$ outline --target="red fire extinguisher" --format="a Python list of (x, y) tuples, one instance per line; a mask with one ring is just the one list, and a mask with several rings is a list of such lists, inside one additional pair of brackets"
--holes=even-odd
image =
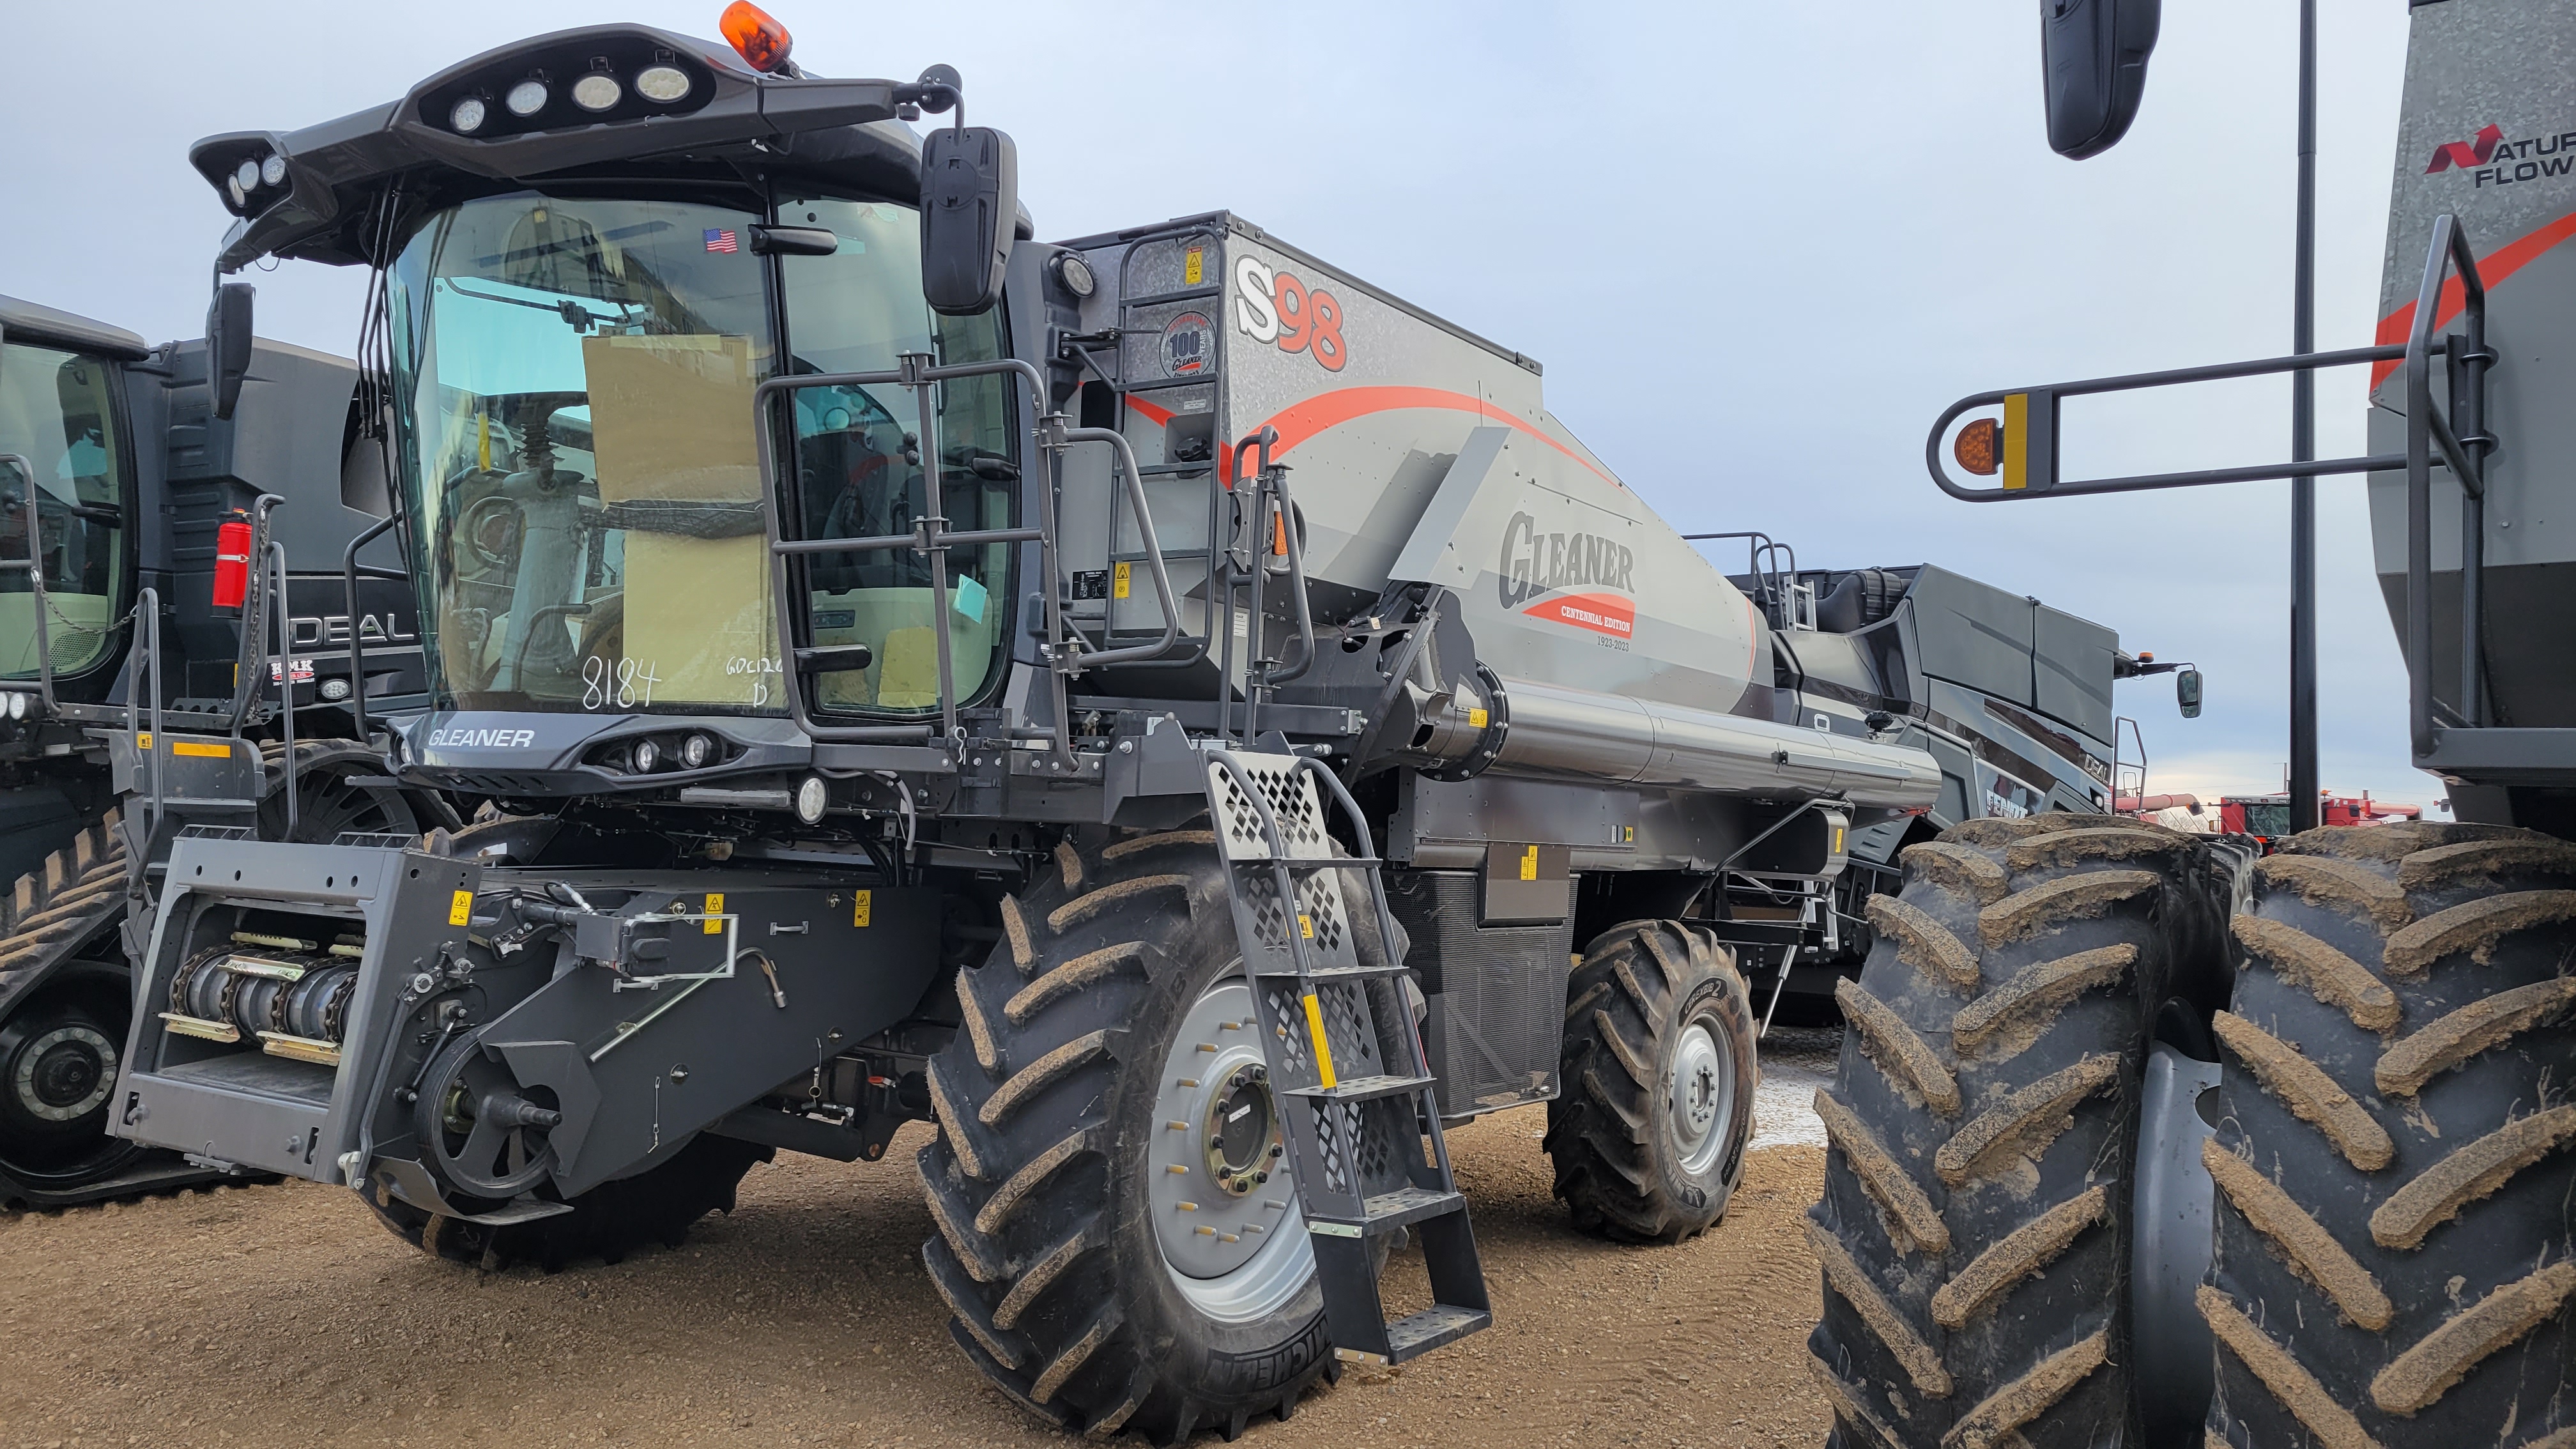
[(237, 510), (218, 527), (216, 555), (212, 587), (212, 604), (216, 610), (237, 613), (243, 606), (247, 590), (253, 542), (252, 527), (245, 514)]

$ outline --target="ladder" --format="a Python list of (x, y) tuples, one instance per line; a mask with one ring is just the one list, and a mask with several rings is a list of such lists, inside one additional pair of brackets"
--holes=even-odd
[[(1489, 1326), (1492, 1317), (1465, 1201), (1457, 1190), (1439, 1123), (1434, 1084), (1404, 984), (1407, 978), (1376, 859), (1337, 855), (1317, 786), (1320, 782), (1363, 842), (1369, 838), (1359, 809), (1342, 783), (1317, 761), (1284, 750), (1208, 750), (1205, 781), (1236, 928), (1286, 1137), (1298, 1200), (1318, 1264), (1328, 1331), (1342, 1361), (1377, 1365), (1399, 1364)], [(1420, 1235), (1429, 1270), (1434, 1306), (1388, 1322), (1378, 1276), (1379, 1246), (1407, 1228)], [(1369, 899), (1356, 915), (1344, 894), (1345, 872), (1366, 880)], [(1370, 964), (1357, 949), (1360, 930), (1374, 931), (1380, 950)]]

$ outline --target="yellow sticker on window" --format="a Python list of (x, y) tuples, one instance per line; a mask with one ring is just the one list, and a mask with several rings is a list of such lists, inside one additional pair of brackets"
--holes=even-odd
[[(704, 912), (711, 917), (723, 912), (725, 898), (722, 893), (709, 893), (705, 896)], [(723, 921), (708, 918), (703, 924), (703, 933), (713, 935), (722, 933)]]
[(1126, 562), (1119, 562), (1114, 566), (1112, 591), (1114, 599), (1128, 599), (1130, 592), (1131, 564)]
[(1526, 846), (1519, 860), (1519, 878), (1523, 881), (1535, 881), (1538, 877), (1538, 847), (1534, 845)]
[(872, 891), (862, 890), (854, 892), (854, 907), (852, 923), (855, 928), (865, 928), (871, 925), (872, 913)]
[(1471, 727), (1481, 729), (1487, 726), (1489, 719), (1489, 712), (1484, 708), (1478, 707), (1469, 709), (1468, 716), (1468, 721)]
[(1185, 254), (1184, 281), (1187, 286), (1198, 286), (1204, 283), (1204, 248), (1191, 248)]
[(458, 889), (452, 894), (448, 925), (460, 927), (470, 924), (473, 892), (465, 889)]

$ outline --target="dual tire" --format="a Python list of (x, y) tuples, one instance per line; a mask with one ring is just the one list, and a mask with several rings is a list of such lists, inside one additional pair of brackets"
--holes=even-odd
[[(2166, 1444), (2424, 1449), (2470, 1441), (2560, 1447), (2576, 1441), (2563, 1390), (2575, 1365), (2563, 1307), (2576, 1293), (2576, 1109), (2562, 1105), (2576, 1049), (2565, 1015), (2576, 996), (2576, 849), (2527, 831), (2407, 825), (2309, 832), (2254, 868), (2245, 904), (2231, 916), (2201, 843), (2123, 821), (1978, 821), (1907, 852), (1903, 894), (1870, 904), (1882, 940), (1842, 1002), (1850, 1022), (1836, 1085), (1818, 1099), (1832, 1147), (1810, 1238), (1825, 1271), (1825, 1315), (1810, 1343), (1841, 1446)], [(2166, 1144), (2140, 1142), (2141, 1069), (2176, 992), (2201, 998), (2211, 964), (2225, 968), (2210, 1015), (2221, 1084), (2199, 1104), (2216, 1129), (2160, 1119), (2159, 1131), (2189, 1132), (2214, 1184), (2215, 1263), (2189, 1300), (2198, 1324), (2212, 1339), (2217, 1387), (2205, 1415), (2143, 1414), (2169, 1386), (2136, 1381), (2130, 1274), (2136, 1164)]]

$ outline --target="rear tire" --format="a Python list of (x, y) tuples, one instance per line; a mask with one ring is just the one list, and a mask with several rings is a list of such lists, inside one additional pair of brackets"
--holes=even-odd
[[(937, 1232), (923, 1247), (924, 1264), (953, 1313), (952, 1336), (981, 1371), (1017, 1403), (1056, 1425), (1101, 1436), (1130, 1431), (1175, 1445), (1208, 1427), (1232, 1440), (1256, 1413), (1288, 1417), (1310, 1383), (1339, 1373), (1326, 1336), (1312, 1254), (1285, 1179), (1235, 1194), (1213, 1180), (1203, 1122), (1174, 1129), (1174, 1090), (1246, 1073), (1261, 1057), (1250, 1019), (1231, 1029), (1197, 1008), (1240, 988), (1239, 949), (1213, 833), (1194, 829), (1117, 840), (1062, 844), (1042, 876), (1004, 905), (1004, 938), (986, 963), (958, 975), (964, 1028), (933, 1060), (929, 1084), (940, 1133), (917, 1159)], [(1183, 1264), (1158, 1236), (1158, 1224), (1183, 1212), (1234, 1238), (1241, 1264)], [(1176, 1059), (1212, 1063), (1208, 1071), (1161, 1070)]]
[(2576, 1377), (2576, 1339), (2564, 1307), (2576, 1291), (2576, 1111), (2565, 1094), (2576, 1073), (2576, 977), (2576, 846), (2534, 832), (2481, 826), (2406, 824), (2303, 832), (2257, 868), (2257, 904), (2234, 928), (2252, 958), (2217, 1032), (2225, 1055), (2216, 1136), (2205, 1155), (2216, 1181), (2217, 1265), (2198, 1302), (2220, 1345), (2207, 1444), (2447, 1449), (2468, 1443), (2557, 1444), (2576, 1437), (2565, 1386)]
[(2199, 950), (2219, 913), (2189, 837), (2100, 816), (1975, 821), (1905, 851), (1902, 895), (1869, 902), (1878, 935), (1861, 977), (1837, 991), (1849, 1022), (1835, 1086), (1817, 1096), (1830, 1141), (1824, 1197), (1811, 1213), (1810, 1241), (1824, 1267), (1825, 1311), (1809, 1345), (1843, 1445), (1942, 1446), (2025, 1444), (2032, 1449), (2089, 1449), (2141, 1440), (2131, 1383), (2129, 1279), (2131, 1199), (2140, 1077), (2154, 1019), (2185, 952)]
[(730, 1213), (736, 1207), (738, 1186), (752, 1166), (772, 1159), (773, 1148), (702, 1133), (665, 1161), (633, 1177), (605, 1183), (569, 1200), (572, 1212), (510, 1225), (484, 1225), (436, 1214), (381, 1191), (360, 1194), (386, 1229), (413, 1247), (437, 1257), (489, 1270), (531, 1260), (550, 1273), (591, 1257), (613, 1265), (637, 1248), (655, 1245), (678, 1248), (691, 1227), (710, 1212)]
[(1744, 1169), (1759, 1073), (1750, 995), (1728, 952), (1707, 933), (1667, 921), (1633, 921), (1616, 926), (1595, 940), (1570, 979), (1557, 1097), (1549, 1103), (1545, 1146), (1555, 1165), (1555, 1189), (1579, 1230), (1618, 1241), (1677, 1243), (1719, 1222)]

